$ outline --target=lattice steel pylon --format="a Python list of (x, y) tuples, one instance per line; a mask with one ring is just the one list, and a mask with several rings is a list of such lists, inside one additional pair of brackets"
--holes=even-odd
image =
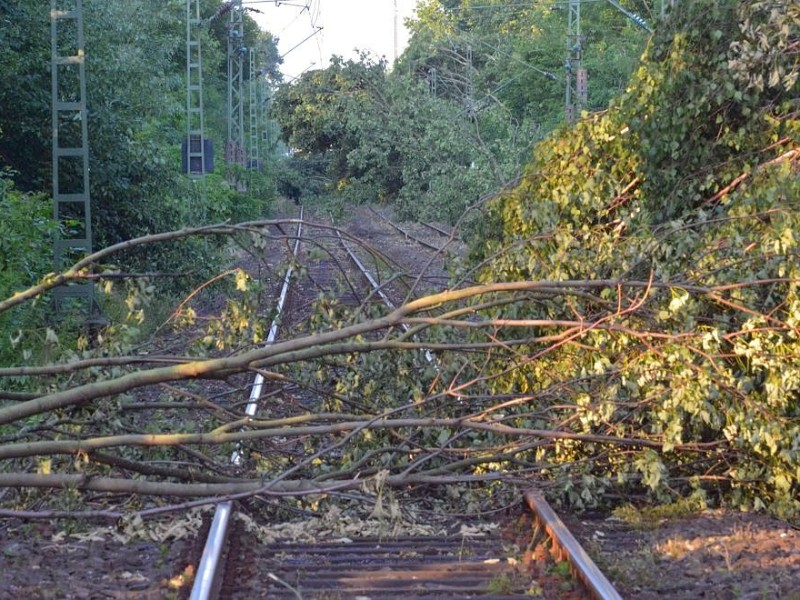
[[(84, 33), (82, 0), (50, 0), (51, 36), (52, 160), (52, 188), (54, 207), (54, 218), (59, 225), (59, 236), (54, 245), (54, 266), (57, 273), (92, 251), (91, 207), (89, 183), (89, 164)], [(87, 312), (91, 313), (94, 295), (94, 288), (92, 282), (59, 287), (54, 292), (56, 307), (61, 307), (66, 298), (75, 298), (84, 303)]]
[(265, 77), (260, 78), (261, 102), (261, 134), (260, 132), (262, 146), (264, 150), (264, 157), (267, 158), (273, 150), (273, 142), (271, 134), (271, 121), (270, 123), (272, 95), (269, 83)]
[(202, 178), (205, 173), (207, 163), (204, 124), (204, 109), (201, 43), (202, 23), (200, 16), (200, 0), (187, 0), (187, 44), (186, 48), (187, 66), (187, 110), (186, 171), (191, 178)]
[(251, 51), (249, 54), (249, 67), (250, 79), (248, 83), (249, 98), (248, 109), (249, 123), (250, 127), (249, 134), (249, 151), (248, 156), (249, 164), (252, 168), (256, 169), (260, 168), (260, 142), (259, 138), (260, 126), (260, 104), (259, 100), (260, 94), (259, 85), (261, 77), (256, 59), (257, 53)]
[(438, 73), (436, 67), (431, 67), (428, 72), (427, 78), (428, 80), (428, 88), (429, 92), (432, 96), (437, 97), (438, 95)]
[(583, 38), (581, 32), (581, 0), (569, 0), (568, 13), (567, 47), (568, 51), (565, 66), (566, 75), (565, 106), (565, 115), (567, 122), (574, 123), (588, 102), (588, 75), (582, 64)]
[(243, 77), (243, 58), (248, 49), (244, 46), (244, 25), (242, 0), (235, 0), (230, 11), (228, 30), (227, 58), (228, 66), (228, 136), (225, 155), (227, 164), (245, 164), (244, 137)]

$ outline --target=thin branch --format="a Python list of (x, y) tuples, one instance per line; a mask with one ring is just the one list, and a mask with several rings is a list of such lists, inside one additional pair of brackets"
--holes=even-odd
[[(277, 482), (247, 481), (223, 484), (154, 482), (141, 479), (134, 480), (121, 478), (95, 477), (84, 474), (14, 474), (0, 473), (0, 487), (18, 487), (91, 491), (119, 494), (135, 494), (151, 496), (194, 497), (228, 495), (237, 495), (239, 498), (256, 495), (295, 496), (313, 494), (324, 494), (333, 491), (359, 488), (365, 480), (358, 478), (323, 485), (307, 480), (293, 480)], [(403, 487), (415, 484), (446, 484), (519, 479), (502, 473), (489, 473), (482, 475), (473, 475), (434, 477), (411, 475), (402, 477), (389, 475), (384, 484), (394, 487)]]
[(41, 376), (60, 375), (67, 374), (82, 370), (100, 367), (127, 366), (132, 365), (183, 364), (195, 360), (190, 358), (167, 356), (122, 356), (118, 357), (100, 357), (50, 365), (30, 367), (14, 367), (0, 368), (0, 377)]
[[(0, 460), (28, 457), (32, 456), (89, 454), (100, 449), (125, 446), (140, 447), (165, 447), (181, 445), (215, 445), (234, 442), (240, 442), (278, 437), (323, 435), (370, 429), (435, 428), (471, 429), (489, 432), (508, 437), (531, 437), (550, 440), (571, 440), (580, 442), (661, 449), (664, 444), (656, 439), (631, 438), (557, 431), (545, 429), (517, 428), (499, 424), (459, 418), (423, 418), (385, 419), (378, 416), (371, 419), (333, 423), (325, 425), (310, 425), (294, 427), (267, 428), (227, 433), (133, 434), (95, 438), (83, 440), (59, 440), (0, 445)], [(677, 451), (705, 451), (727, 445), (728, 441), (720, 441), (675, 445)]]

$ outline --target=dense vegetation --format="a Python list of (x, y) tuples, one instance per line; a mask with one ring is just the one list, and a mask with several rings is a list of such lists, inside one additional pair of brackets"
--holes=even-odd
[[(255, 178), (249, 194), (237, 194), (226, 182), (226, 168), (221, 156), (226, 136), (226, 19), (211, 20), (223, 3), (217, 0), (202, 1), (201, 15), (209, 20), (203, 43), (208, 134), (217, 148), (216, 170), (200, 186), (180, 173), (180, 145), (186, 135), (186, 3), (182, 0), (159, 2), (157, 8), (150, 1), (83, 1), (86, 42), (92, 214), (96, 249), (142, 235), (227, 220), (240, 221), (263, 214), (268, 200), (275, 196), (272, 180)], [(10, 0), (0, 3), (0, 43), (5, 50), (0, 58), (0, 67), (8, 84), (0, 87), (0, 223), (3, 230), (3, 257), (0, 266), (0, 298), (33, 284), (52, 270), (52, 236), (55, 225), (48, 220), (51, 181), (50, 52), (49, 4), (34, 0)], [(136, 254), (115, 257), (117, 271), (175, 272), (175, 264), (211, 264), (191, 259), (214, 249), (189, 241)], [(42, 330), (41, 314), (47, 307), (37, 307), (38, 318), (28, 321), (20, 314), (0, 316), (0, 336), (20, 338), (13, 354), (7, 344), (0, 345), (0, 361), (6, 362), (23, 348), (32, 349), (43, 341), (35, 330)], [(245, 16), (245, 44), (265, 49), (267, 76), (277, 83), (280, 78), (275, 40)], [(177, 284), (184, 287), (208, 272), (197, 272)]]
[[(681, 2), (665, 25), (659, 28), (626, 93), (605, 110), (539, 145), (518, 186), (491, 202), (488, 221), (475, 252), (483, 282), (522, 280), (590, 282), (554, 299), (517, 304), (497, 312), (497, 317), (573, 323), (556, 345), (534, 344), (519, 350), (520, 369), (496, 381), (495, 391), (528, 390), (540, 410), (551, 406), (550, 426), (567, 426), (571, 431), (659, 441), (662, 450), (642, 449), (625, 453), (610, 453), (599, 444), (555, 446), (538, 457), (570, 470), (574, 502), (591, 502), (611, 485), (637, 480), (662, 497), (690, 488), (703, 495), (713, 489), (735, 504), (747, 507), (768, 505), (785, 514), (797, 514), (800, 488), (800, 329), (800, 258), (795, 234), (800, 228), (800, 63), (800, 6), (795, 2)], [(556, 326), (539, 329), (538, 336), (565, 330)]]
[[(496, 342), (498, 347), (480, 360), (458, 357), (431, 378), (460, 380), (473, 397), (520, 398), (503, 410), (503, 424), (562, 433), (565, 439), (523, 453), (517, 446), (509, 455), (560, 483), (566, 501), (593, 506), (613, 488), (628, 493), (643, 489), (660, 501), (691, 492), (699, 502), (722, 500), (744, 508), (765, 507), (789, 516), (799, 513), (800, 367), (797, 240), (800, 188), (798, 181), (798, 40), (800, 9), (795, 2), (709, 1), (680, 3), (658, 27), (639, 66), (623, 90), (624, 75), (628, 57), (639, 32), (623, 20), (611, 28), (604, 8), (594, 8), (603, 36), (590, 30), (588, 55), (609, 42), (609, 29), (623, 32), (592, 71), (601, 82), (595, 111), (573, 128), (561, 128), (537, 145), (521, 179), (489, 203), (472, 241), (473, 274), (487, 287), (515, 281), (541, 282), (546, 291), (511, 296), (481, 296), (476, 313), (497, 326), (471, 342)], [(413, 216), (457, 217), (484, 191), (509, 183), (520, 155), (556, 121), (558, 88), (529, 63), (534, 55), (546, 74), (558, 69), (552, 16), (539, 7), (512, 8), (505, 12), (465, 10), (469, 3), (423, 2), (412, 45), (391, 74), (378, 62), (338, 62), (327, 71), (311, 73), (282, 93), (281, 108), (288, 142), (321, 165), (347, 202), (381, 198)], [(427, 384), (408, 382), (409, 365), (401, 363), (388, 375), (385, 355), (352, 375), (360, 394), (378, 403), (392, 402), (388, 396), (421, 397)], [(458, 328), (430, 333), (437, 342), (463, 340)], [(381, 376), (397, 379), (382, 393), (371, 382)], [(448, 407), (433, 414), (463, 414), (465, 407)], [(512, 86), (524, 72), (528, 89)], [(480, 436), (471, 435), (462, 444), (475, 446)], [(487, 433), (486, 446), (499, 439)]]

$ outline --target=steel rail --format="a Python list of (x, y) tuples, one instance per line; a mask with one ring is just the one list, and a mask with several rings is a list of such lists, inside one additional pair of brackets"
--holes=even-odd
[[(380, 218), (407, 238), (412, 240), (425, 247), (433, 250), (440, 253), (444, 248), (435, 245), (420, 239), (402, 228), (376, 211), (372, 207), (368, 207), (369, 211), (379, 218)], [(437, 232), (441, 233), (441, 231), (434, 228)]]
[(524, 494), (525, 500), (532, 511), (544, 526), (545, 530), (551, 537), (555, 545), (565, 556), (576, 575), (582, 582), (592, 596), (597, 600), (622, 600), (621, 596), (592, 560), (586, 552), (546, 501), (543, 495), (538, 490), (530, 490)]
[(449, 232), (433, 224), (425, 222), (420, 221), (419, 223), (424, 226), (436, 232), (445, 237), (452, 238), (453, 236), (453, 231)]
[[(337, 231), (337, 235), (343, 247), (350, 258), (355, 264), (384, 302), (391, 310), (395, 310), (397, 307), (386, 294), (381, 286), (347, 244), (342, 237), (340, 232)], [(401, 325), (406, 331), (408, 327), (407, 325)]]
[[(218, 591), (220, 570), (229, 527), (230, 518), (233, 513), (233, 501), (227, 501), (217, 504), (212, 524), (211, 524), (190, 596), (190, 600), (210, 600)], [(274, 318), (265, 345), (273, 344), (277, 336), (279, 321), (288, 294), (293, 268), (291, 263), (285, 275)], [(246, 415), (252, 418), (257, 411), (265, 379), (259, 372), (255, 377), (248, 402), (245, 408)], [(302, 229), (303, 210), (301, 206), (300, 219), (292, 255), (297, 256)], [(231, 461), (234, 465), (240, 465), (244, 452), (239, 444), (232, 454)]]
[[(344, 240), (339, 232), (337, 232), (340, 242), (348, 255), (368, 281), (375, 291), (381, 298), (388, 307), (392, 310), (396, 310), (396, 306), (387, 296), (380, 285)], [(426, 349), (425, 354), (426, 360), (431, 363), (434, 362), (434, 357), (431, 351)], [(410, 328), (408, 324), (401, 323), (400, 326), (406, 333)]]
[[(537, 490), (529, 490), (524, 497), (533, 514), (553, 541), (555, 547), (569, 563), (576, 576), (595, 600), (623, 600), (619, 594), (545, 500), (543, 495)], [(226, 542), (230, 517), (233, 513), (233, 501), (218, 504), (213, 520), (190, 598), (194, 600), (209, 600), (218, 590), (223, 550)], [(394, 310), (395, 306), (374, 277), (337, 231), (341, 244), (350, 258), (385, 303)], [(277, 335), (277, 324), (287, 296), (292, 270), (291, 266), (287, 271), (278, 303), (277, 314), (270, 330), (266, 344), (274, 342)], [(263, 376), (257, 374), (245, 412), (251, 417), (256, 413), (264, 381)], [(302, 223), (300, 223), (293, 251), (295, 256), (298, 252)], [(238, 465), (242, 457), (241, 450), (238, 446), (231, 460)], [(430, 362), (434, 358), (426, 350), (426, 357)], [(407, 330), (408, 326), (403, 323), (402, 328)]]

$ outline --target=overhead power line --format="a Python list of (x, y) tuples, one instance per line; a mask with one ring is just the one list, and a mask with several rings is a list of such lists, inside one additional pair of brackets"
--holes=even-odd
[[(465, 11), (504, 8), (543, 8), (569, 6), (569, 0), (557, 0), (553, 1), (541, 0), (532, 2), (498, 4), (476, 5), (458, 7), (446, 8), (445, 11)], [(602, 2), (605, 0), (582, 0), (583, 3), (593, 3)]]
[(320, 26), (305, 38), (294, 46), (282, 54), (280, 58), (283, 58), (303, 44), (310, 39), (320, 33), (324, 28)]

